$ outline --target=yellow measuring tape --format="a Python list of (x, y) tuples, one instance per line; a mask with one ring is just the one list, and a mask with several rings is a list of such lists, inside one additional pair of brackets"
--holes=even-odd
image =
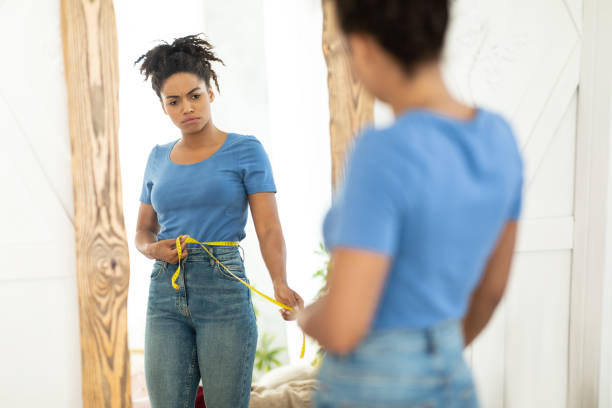
[[(231, 246), (235, 247), (239, 246), (239, 242), (231, 241), (207, 242), (202, 243), (190, 237), (185, 240), (185, 244), (193, 243), (201, 246), (214, 261), (232, 276), (251, 290), (278, 306), (287, 310), (293, 311), (293, 308), (280, 302), (258, 290), (236, 275), (213, 255), (206, 246)], [(172, 285), (175, 290), (179, 290), (180, 286), (176, 282), (180, 274), (181, 257), (182, 255), (181, 241), (182, 235), (176, 238), (176, 245), (178, 256), (178, 267), (172, 278)], [(305, 353), (305, 336), (303, 333), (303, 339), (300, 358), (303, 358)]]

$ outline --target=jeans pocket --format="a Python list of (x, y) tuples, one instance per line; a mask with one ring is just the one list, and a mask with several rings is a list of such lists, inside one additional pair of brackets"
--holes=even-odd
[(157, 280), (162, 274), (166, 269), (167, 265), (167, 262), (159, 260), (156, 260), (153, 266), (153, 269), (150, 277), (152, 281), (153, 280)]
[(219, 262), (215, 266), (215, 270), (221, 278), (233, 281), (237, 281), (236, 277), (246, 281), (246, 277), (244, 265), (240, 256), (237, 254), (234, 256), (223, 260), (219, 258)]

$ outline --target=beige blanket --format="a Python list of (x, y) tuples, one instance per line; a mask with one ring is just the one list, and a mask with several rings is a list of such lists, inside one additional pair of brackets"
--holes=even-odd
[(310, 408), (312, 405), (312, 401), (317, 382), (315, 379), (308, 379), (306, 380), (297, 380), (282, 384), (272, 388), (254, 385), (252, 389), (249, 408)]

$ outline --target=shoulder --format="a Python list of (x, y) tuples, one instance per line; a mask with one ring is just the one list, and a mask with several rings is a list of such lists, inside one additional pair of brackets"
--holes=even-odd
[(171, 142), (163, 144), (156, 144), (152, 149), (150, 155), (151, 158), (157, 159), (161, 157), (163, 157), (164, 154), (169, 152), (172, 148), (178, 141), (180, 139), (178, 139)]
[(398, 134), (394, 126), (386, 128), (366, 128), (356, 139), (348, 160), (347, 175), (354, 182), (371, 185), (383, 184), (388, 187), (399, 188), (415, 175), (414, 167), (417, 162), (415, 158), (416, 152), (408, 146), (408, 139), (405, 134)]
[(159, 154), (161, 146), (159, 144), (155, 144), (157, 145), (154, 145), (149, 154), (147, 164), (149, 167), (153, 165), (156, 160), (157, 162), (157, 157)]
[(493, 141), (498, 144), (501, 150), (506, 153), (503, 155), (520, 170), (523, 166), (523, 162), (518, 141), (512, 125), (503, 115), (483, 109), (482, 111), (483, 119), (482, 119), (484, 131), (482, 132), (494, 136)]
[(397, 166), (404, 167), (410, 165), (418, 153), (418, 143), (415, 147), (415, 139), (412, 134), (418, 132), (413, 124), (398, 124), (396, 123), (388, 127), (380, 128), (370, 127), (365, 129), (355, 140), (354, 146), (350, 154), (351, 162), (355, 165), (369, 165), (382, 172), (392, 172), (397, 169)]
[(235, 133), (231, 133), (226, 137), (230, 138), (228, 141), (229, 147), (237, 148), (242, 151), (246, 151), (254, 149), (263, 149), (263, 145), (255, 136), (249, 135), (244, 135)]
[(267, 155), (262, 144), (255, 136), (236, 134), (229, 134), (227, 144), (228, 142), (228, 149), (238, 156), (240, 160), (259, 159)]
[(351, 156), (356, 160), (364, 159), (369, 157), (375, 159), (377, 155), (384, 154), (388, 151), (393, 143), (393, 137), (390, 128), (377, 129), (373, 127), (368, 127), (361, 132), (355, 139), (354, 144), (351, 150)]
[(497, 137), (502, 137), (510, 139), (514, 139), (515, 137), (514, 131), (512, 126), (508, 119), (505, 118), (502, 114), (492, 111), (485, 109), (479, 108), (479, 114), (481, 117), (481, 122), (488, 132), (495, 135)]

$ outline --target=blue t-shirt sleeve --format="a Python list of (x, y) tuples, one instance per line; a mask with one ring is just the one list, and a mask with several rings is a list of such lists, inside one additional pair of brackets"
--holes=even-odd
[(239, 159), (239, 164), (242, 174), (243, 182), (246, 191), (248, 195), (264, 192), (272, 192), (276, 193), (276, 189), (271, 166), (269, 159), (261, 143), (254, 136), (248, 136), (241, 144), (241, 149)]
[(155, 158), (156, 151), (158, 147), (157, 144), (152, 150), (148, 158), (145, 170), (140, 198), (140, 202), (151, 205), (151, 192), (153, 185), (153, 178)]
[(357, 143), (349, 163), (344, 184), (336, 197), (328, 242), (331, 248), (340, 247), (369, 250), (391, 256), (397, 251), (400, 237), (402, 210), (402, 195), (406, 188), (400, 188), (397, 184), (397, 175), (393, 174), (392, 168), (386, 160), (386, 155), (377, 147), (376, 142), (368, 141), (364, 134)]
[[(510, 219), (515, 221), (519, 219), (522, 211), (523, 197), (523, 178), (521, 173), (520, 180), (517, 187), (513, 201), (510, 213)], [(521, 171), (522, 173), (522, 168)]]
[(503, 123), (505, 124), (513, 143), (513, 147), (516, 158), (515, 165), (513, 169), (516, 179), (515, 189), (513, 193), (512, 205), (510, 209), (509, 220), (519, 220), (521, 214), (523, 205), (524, 171), (524, 166), (523, 161), (518, 144), (517, 143), (516, 137), (509, 123), (505, 121)]

